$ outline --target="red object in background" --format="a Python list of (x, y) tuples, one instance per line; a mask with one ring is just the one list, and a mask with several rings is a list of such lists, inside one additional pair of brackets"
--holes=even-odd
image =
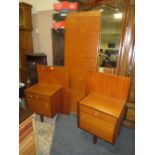
[(53, 25), (55, 29), (56, 29), (64, 27), (65, 22), (63, 21), (59, 21), (61, 22), (53, 22)]
[(68, 9), (71, 10), (77, 10), (78, 8), (78, 3), (76, 2), (72, 2), (74, 3), (70, 3)]
[(64, 9), (73, 10), (77, 10), (78, 8), (78, 3), (76, 2), (70, 2), (64, 1), (60, 3), (54, 3), (54, 5), (53, 6), (55, 11), (59, 11)]
[(69, 5), (69, 2), (65, 1), (63, 2), (62, 3), (62, 9), (68, 9)]
[(57, 11), (62, 9), (62, 3), (54, 3), (53, 7), (55, 8), (53, 9)]

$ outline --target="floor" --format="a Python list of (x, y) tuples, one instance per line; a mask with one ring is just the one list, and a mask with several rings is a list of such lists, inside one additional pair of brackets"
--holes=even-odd
[(52, 146), (52, 141), (54, 132), (55, 124), (56, 117), (52, 119), (48, 117), (44, 117), (44, 122), (41, 122), (40, 119), (39, 115), (36, 114), (34, 119), (35, 125), (36, 140), (37, 142), (37, 149), (38, 155), (49, 155), (51, 144)]
[(57, 118), (55, 126), (55, 130), (53, 138), (52, 146), (51, 148), (50, 155), (101, 155), (135, 155), (135, 130), (130, 128), (122, 127), (121, 130), (120, 134), (118, 135), (114, 145), (108, 143), (102, 139), (98, 138), (97, 142), (94, 146), (93, 141), (93, 139), (91, 134), (77, 127), (77, 119), (76, 115), (71, 114), (69, 115), (64, 115), (62, 114), (57, 116)]
[[(44, 122), (41, 122), (40, 120), (40, 116), (36, 114), (34, 119), (35, 121), (35, 129), (37, 145), (37, 149), (38, 155), (50, 155), (51, 145), (52, 147), (52, 141), (54, 136), (55, 128), (56, 128), (55, 125), (56, 119), (58, 119), (58, 116), (57, 116), (52, 119), (48, 117), (44, 117)], [(109, 145), (110, 144), (105, 144), (108, 149)], [(103, 143), (103, 141), (100, 142)], [(117, 145), (116, 148), (118, 147)]]

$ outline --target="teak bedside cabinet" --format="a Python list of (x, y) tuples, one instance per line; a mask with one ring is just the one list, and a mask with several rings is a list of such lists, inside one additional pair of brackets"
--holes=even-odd
[(62, 86), (58, 85), (40, 84), (36, 84), (31, 87), (27, 89), (26, 90), (25, 92), (27, 105), (29, 110), (33, 112), (35, 112), (41, 115), (49, 116), (52, 117), (56, 115), (54, 114), (61, 113), (62, 111)]
[(123, 77), (115, 75), (93, 72), (88, 72), (87, 75), (86, 93), (86, 97), (81, 100), (78, 104), (78, 127), (93, 134), (93, 139), (94, 145), (97, 141), (97, 137), (98, 137), (105, 140), (110, 143), (114, 144), (117, 136), (120, 131), (121, 122), (124, 115), (125, 109), (125, 105), (128, 95), (130, 79), (129, 77)]
[(67, 68), (63, 67), (57, 67), (41, 65), (38, 65), (37, 68), (38, 74), (38, 78), (39, 82), (36, 84), (26, 89), (25, 90), (26, 101), (28, 109), (33, 112), (40, 114), (41, 121), (43, 121), (43, 116), (45, 116), (54, 117), (57, 113), (61, 113), (68, 114), (69, 112), (69, 87), (68, 76), (68, 72)]

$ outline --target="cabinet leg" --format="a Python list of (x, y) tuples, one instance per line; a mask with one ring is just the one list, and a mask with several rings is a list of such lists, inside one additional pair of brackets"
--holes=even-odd
[(43, 115), (40, 115), (40, 121), (43, 122), (44, 122), (44, 120)]
[(97, 136), (93, 135), (93, 144), (96, 144), (97, 140)]

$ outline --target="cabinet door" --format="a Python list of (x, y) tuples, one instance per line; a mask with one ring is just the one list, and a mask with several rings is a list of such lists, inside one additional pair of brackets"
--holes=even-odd
[(22, 29), (32, 30), (32, 23), (31, 8), (32, 6), (28, 4), (24, 3), (20, 3), (19, 6), (19, 28)]
[(27, 64), (26, 59), (26, 52), (33, 52), (33, 46), (32, 39), (32, 35), (31, 31), (27, 31), (21, 30), (19, 34), (19, 44), (20, 50), (19, 57), (20, 67), (22, 67), (26, 68)]
[(33, 46), (32, 35), (32, 31), (20, 31), (19, 36), (19, 41), (20, 49), (26, 52), (32, 52), (33, 50)]
[(26, 68), (27, 65), (25, 51), (24, 50), (20, 50), (19, 56), (20, 62), (20, 67), (22, 67)]
[(100, 19), (101, 13), (97, 11), (90, 11), (85, 13), (81, 12), (76, 13), (72, 14), (69, 14), (66, 19), (65, 22), (66, 29), (65, 30), (65, 65), (69, 67), (85, 68), (87, 70), (91, 69), (92, 70), (96, 70), (97, 62), (97, 56), (99, 43), (100, 29)]
[(82, 98), (85, 96), (85, 87), (86, 75), (86, 71), (82, 69), (76, 68), (71, 68), (70, 66), (69, 70), (70, 82), (70, 87), (71, 91), (70, 96), (70, 109), (72, 112), (76, 112), (77, 110), (77, 104), (81, 99)]
[(70, 109), (73, 113), (77, 111), (77, 104), (85, 95), (85, 88), (86, 72), (89, 70), (96, 71), (97, 65), (97, 60), (100, 30), (100, 21), (101, 13), (98, 11), (90, 11), (86, 12), (80, 12), (68, 14), (68, 15), (65, 21), (65, 64), (69, 69), (70, 86), (71, 90), (70, 99)]

